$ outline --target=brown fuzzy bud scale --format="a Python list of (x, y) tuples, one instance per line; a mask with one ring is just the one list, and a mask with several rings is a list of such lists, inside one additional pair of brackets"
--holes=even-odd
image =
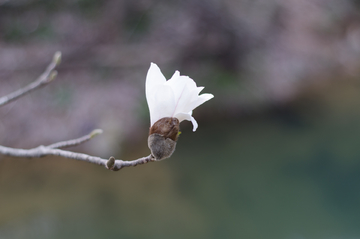
[(162, 135), (165, 139), (169, 138), (173, 140), (173, 141), (177, 141), (177, 140), (179, 133), (179, 121), (177, 118), (171, 117), (165, 117), (155, 122), (151, 128), (150, 127), (149, 135), (156, 134)]
[(175, 150), (176, 142), (178, 138), (179, 132), (179, 119), (170, 117), (165, 117), (152, 124), (154, 125), (150, 128), (148, 140), (148, 146), (154, 158), (158, 161), (170, 157)]
[(154, 157), (156, 161), (159, 161), (168, 158), (172, 155), (175, 150), (176, 144), (176, 142), (169, 138), (165, 138), (161, 135), (155, 133), (148, 136), (148, 146), (150, 150), (153, 157)]

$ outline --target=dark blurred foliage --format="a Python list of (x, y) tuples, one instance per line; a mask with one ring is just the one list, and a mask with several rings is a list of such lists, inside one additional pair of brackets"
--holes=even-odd
[[(66, 123), (68, 129), (50, 134), (64, 138), (69, 131), (81, 134), (93, 127), (103, 127), (101, 121), (111, 121), (116, 135), (122, 134), (126, 138), (132, 138), (136, 129), (146, 122), (147, 111), (143, 95), (145, 77), (149, 62), (157, 62), (169, 78), (176, 69), (193, 78), (209, 92), (214, 93), (215, 100), (199, 109), (199, 115), (207, 115), (209, 119), (238, 117), (248, 113), (261, 111), (270, 107), (286, 104), (300, 94), (306, 87), (331, 78), (335, 75), (358, 75), (360, 62), (360, 20), (357, 2), (333, 0), (329, 1), (286, 1), (282, 0), (264, 1), (207, 1), (203, 0), (189, 1), (153, 1), (147, 0), (123, 1), (95, 1), (91, 0), (55, 1), (24, 0), (20, 1), (2, 1), (0, 7), (0, 74), (2, 86), (0, 93), (5, 94), (30, 81), (38, 75), (56, 50), (63, 51), (63, 63), (59, 69), (59, 80), (43, 92), (33, 94), (26, 111), (17, 103), (7, 116), (2, 116), (2, 134), (9, 135), (1, 141), (6, 144), (19, 145), (19, 137), (7, 132), (9, 121), (23, 126), (23, 138), (30, 138), (35, 143), (58, 140), (55, 136), (43, 135), (33, 138), (39, 127), (46, 128), (47, 120), (49, 129), (57, 123), (49, 120), (61, 108), (64, 112), (56, 118)], [(96, 104), (109, 106), (99, 111), (97, 107), (87, 107), (89, 97), (97, 98)], [(83, 110), (82, 115), (89, 115), (85, 119), (74, 115), (74, 103)], [(41, 120), (33, 113), (35, 106), (42, 109), (44, 115)], [(133, 93), (125, 95), (116, 93), (116, 88)], [(107, 114), (104, 110), (113, 112), (108, 118), (98, 116)], [(112, 94), (113, 98), (103, 99), (104, 94)], [(26, 121), (39, 122), (39, 125), (25, 123), (26, 114)], [(93, 90), (92, 95), (82, 95), (90, 91), (84, 87)], [(117, 127), (117, 120), (126, 123)], [(123, 140), (118, 136), (114, 136), (119, 143)], [(143, 121), (139, 121), (139, 115), (144, 115)], [(54, 101), (62, 105), (54, 106)], [(25, 145), (31, 145), (22, 139)], [(125, 108), (125, 104), (133, 105)]]

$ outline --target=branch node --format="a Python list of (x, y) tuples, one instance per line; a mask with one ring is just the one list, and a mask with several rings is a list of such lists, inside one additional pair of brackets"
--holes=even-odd
[(45, 82), (48, 83), (54, 80), (56, 77), (58, 73), (56, 70), (53, 70), (50, 74), (50, 76), (49, 76), (47, 81)]
[(106, 164), (106, 168), (110, 170), (114, 170), (115, 163), (115, 159), (112, 155), (107, 162)]

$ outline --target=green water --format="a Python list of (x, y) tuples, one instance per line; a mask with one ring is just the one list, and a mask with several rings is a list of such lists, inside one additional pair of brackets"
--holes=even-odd
[[(261, 114), (230, 120), (215, 120), (201, 124), (197, 132), (192, 133), (190, 128), (184, 128), (174, 155), (171, 159), (114, 172), (110, 172), (97, 166), (65, 159), (46, 158), (33, 160), (13, 159), (0, 160), (0, 238), (204, 238), (347, 238), (360, 238), (360, 149), (359, 145), (360, 125), (360, 88), (355, 85), (350, 85), (341, 90), (335, 87), (321, 95), (306, 97), (285, 108), (272, 110)], [(141, 151), (132, 153), (132, 157), (142, 156), (147, 153), (145, 141)]]

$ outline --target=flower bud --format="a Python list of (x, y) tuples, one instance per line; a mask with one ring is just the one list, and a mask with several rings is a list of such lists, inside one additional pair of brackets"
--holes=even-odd
[(178, 138), (179, 132), (179, 120), (176, 118), (169, 117), (165, 117), (152, 124), (154, 125), (150, 128), (148, 140), (148, 146), (151, 151), (151, 153), (157, 161), (170, 157), (175, 150), (176, 142)]

